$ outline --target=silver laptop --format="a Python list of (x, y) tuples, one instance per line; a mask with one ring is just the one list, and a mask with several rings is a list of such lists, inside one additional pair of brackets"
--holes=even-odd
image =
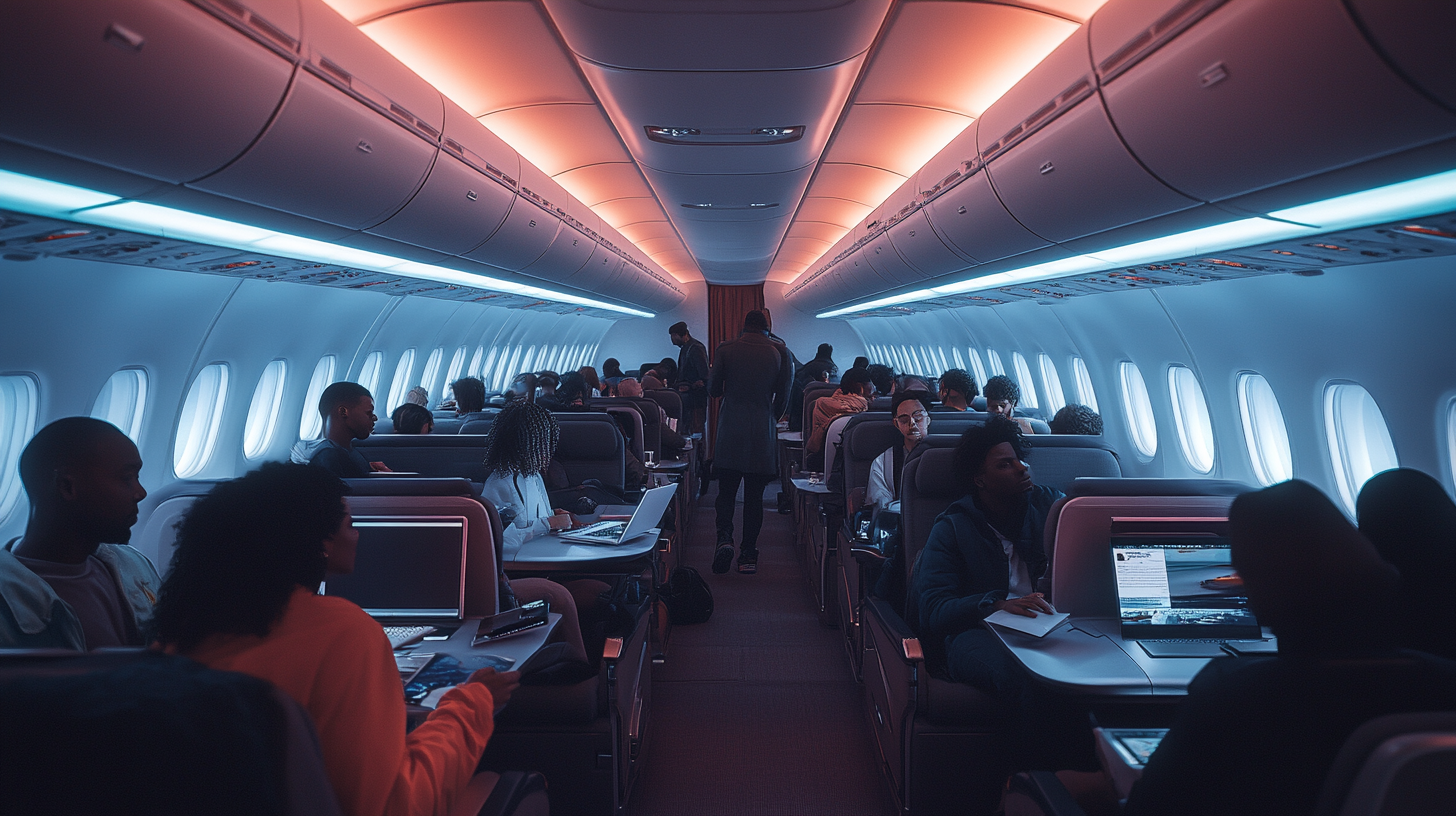
[(561, 533), (560, 538), (574, 542), (611, 545), (620, 544), (643, 534), (657, 526), (677, 490), (677, 485), (667, 485), (648, 490), (645, 494), (628, 521), (608, 521), (596, 522), (578, 530)]
[(1262, 630), (1250, 608), (1243, 586), (1232, 568), (1229, 540), (1221, 535), (1114, 535), (1111, 550), (1123, 640), (1135, 641), (1152, 657), (1212, 657), (1225, 655), (1224, 646), (1228, 641), (1258, 641)]

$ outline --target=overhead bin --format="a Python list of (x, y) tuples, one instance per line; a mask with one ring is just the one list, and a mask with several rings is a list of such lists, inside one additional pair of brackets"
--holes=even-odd
[(947, 244), (966, 256), (984, 264), (1048, 246), (1051, 242), (1029, 231), (1010, 214), (992, 189), (986, 173), (978, 167), (970, 176), (927, 206), (929, 220)]
[(1198, 203), (1172, 190), (1148, 174), (1126, 150), (1107, 117), (1095, 88), (1085, 26), (1074, 33), (986, 111), (978, 126), (979, 151), (996, 192), (1008, 211), (1032, 232), (1052, 242), (1071, 240), (1193, 206)]
[[(586, 265), (597, 245), (595, 241), (572, 226), (563, 223), (545, 253), (531, 264), (522, 269), (522, 273), (549, 280), (564, 281), (576, 275)], [(592, 286), (590, 279), (585, 279), (574, 285)]]
[(1456, 111), (1456, 70), (1452, 64), (1452, 32), (1456, 30), (1456, 2), (1433, 3), (1428, 0), (1346, 0), (1347, 6), (1378, 51), (1400, 74), (1449, 110)]
[(561, 225), (561, 221), (522, 196), (517, 196), (503, 224), (493, 235), (478, 247), (464, 254), (464, 257), (511, 271), (518, 271), (533, 263), (544, 254), (554, 239)]
[(920, 273), (921, 278), (935, 276), (974, 265), (972, 261), (967, 260), (947, 246), (934, 231), (923, 208), (911, 213), (889, 230), (888, 237), (901, 257)]
[[(1097, 68), (1108, 112), (1129, 148), (1149, 170), (1173, 187), (1192, 197), (1215, 202), (1433, 141), (1456, 132), (1456, 117), (1404, 81), (1374, 51), (1339, 0), (1243, 0), (1226, 3), (1141, 4), (1139, 0), (1120, 0), (1114, 8), (1104, 7), (1090, 21), (1092, 59)], [(1448, 31), (1440, 64), (1450, 73)]]
[(446, 99), (442, 147), (424, 185), (400, 212), (368, 231), (383, 236), (456, 255), (470, 251), (489, 238), (504, 221), (514, 199), (519, 160), (516, 153), (461, 108)]
[(880, 232), (864, 245), (860, 253), (884, 279), (894, 284), (904, 284), (916, 282), (924, 278), (924, 274), (918, 269), (906, 262), (896, 251), (887, 232)]
[(251, 149), (225, 169), (193, 185), (203, 190), (357, 229), (376, 225), (403, 207), (421, 186), (434, 161), (443, 127), (443, 103), (440, 93), (321, 1), (304, 3), (305, 60), (275, 121)]
[(206, 5), (217, 10), (213, 15), (194, 4), (168, 0), (104, 3), (93, 0), (35, 0), (6, 3), (0, 42), (0, 137), (176, 184), (205, 176), (232, 161), (258, 137), (280, 104), (294, 72), (293, 56), (300, 45), (300, 17), (297, 0), (246, 0)]

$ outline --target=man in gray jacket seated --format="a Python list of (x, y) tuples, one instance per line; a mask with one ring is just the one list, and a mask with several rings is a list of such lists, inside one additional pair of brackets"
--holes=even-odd
[(92, 649), (107, 646), (143, 646), (144, 634), (161, 581), (149, 558), (126, 545), (138, 516), (138, 503), (148, 495), (138, 480), (142, 462), (137, 446), (114, 425), (87, 417), (68, 417), (52, 423), (38, 432), (20, 455), (19, 473), (31, 505), (25, 536), (10, 541), (0, 553), (0, 647)]

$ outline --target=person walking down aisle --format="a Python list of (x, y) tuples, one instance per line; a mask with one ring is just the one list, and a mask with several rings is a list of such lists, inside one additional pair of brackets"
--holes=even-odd
[(675, 374), (665, 384), (678, 390), (681, 394), (686, 433), (702, 431), (707, 403), (707, 381), (711, 373), (704, 344), (690, 335), (687, 323), (679, 321), (669, 329), (671, 343), (680, 349)]
[(716, 507), (717, 546), (712, 565), (713, 573), (726, 573), (734, 556), (733, 515), (739, 484), (744, 484), (743, 532), (738, 560), (739, 573), (754, 574), (757, 566), (757, 539), (763, 523), (763, 491), (777, 473), (776, 419), (785, 409), (794, 369), (786, 347), (769, 339), (767, 318), (757, 309), (746, 314), (741, 336), (721, 344), (716, 351), (710, 379), (710, 396), (722, 398), (715, 440), (714, 469), (719, 483)]

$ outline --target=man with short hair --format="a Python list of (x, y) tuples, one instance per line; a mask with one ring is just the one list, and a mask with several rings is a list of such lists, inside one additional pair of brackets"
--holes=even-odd
[(852, 368), (861, 369), (866, 369), (869, 367), (870, 363), (869, 359), (864, 356), (857, 356), (853, 363)]
[(703, 431), (704, 415), (708, 400), (707, 385), (711, 373), (704, 344), (692, 337), (685, 322), (680, 321), (669, 328), (671, 342), (680, 349), (676, 373), (676, 387), (681, 395), (683, 418), (687, 434)]
[(894, 390), (895, 375), (889, 366), (882, 364), (871, 364), (865, 369), (870, 375), (875, 387), (875, 392), (874, 396), (879, 397), (890, 396)]
[(971, 401), (980, 393), (974, 381), (964, 369), (953, 368), (947, 370), (939, 380), (939, 398), (944, 409), (962, 412), (969, 410)]
[(894, 378), (891, 395), (911, 391), (921, 391), (929, 393), (930, 389), (925, 379), (917, 375), (909, 374), (903, 374)]
[(138, 515), (138, 505), (147, 495), (138, 478), (143, 463), (135, 444), (114, 425), (88, 417), (70, 417), (48, 424), (27, 444), (19, 459), (19, 474), (31, 504), (25, 534), (0, 549), (0, 648), (62, 648), (85, 650), (108, 646), (142, 646), (161, 582), (151, 560), (127, 544)]
[(1077, 404), (1069, 404), (1059, 410), (1049, 424), (1051, 433), (1073, 435), (1102, 435), (1104, 426), (1102, 417), (1088, 406)]
[(866, 504), (878, 505), (882, 510), (900, 498), (900, 478), (904, 464), (910, 453), (925, 439), (929, 432), (931, 401), (925, 392), (905, 392), (894, 397), (891, 410), (892, 420), (896, 428), (902, 434), (903, 442), (888, 449), (871, 463), (869, 479), (865, 497)]
[(769, 339), (767, 318), (757, 310), (746, 313), (742, 335), (717, 347), (710, 379), (710, 395), (722, 398), (715, 438), (714, 469), (719, 486), (716, 506), (717, 546), (712, 565), (714, 573), (726, 573), (734, 557), (733, 516), (739, 484), (744, 486), (743, 533), (738, 561), (740, 573), (755, 574), (758, 554), (756, 544), (762, 525), (764, 487), (778, 475), (776, 420), (783, 413), (788, 397), (793, 370), (788, 348)]
[(324, 421), (324, 436), (307, 460), (309, 464), (325, 468), (340, 478), (362, 478), (373, 472), (391, 472), (383, 462), (370, 462), (354, 448), (353, 442), (370, 437), (377, 419), (374, 410), (374, 401), (369, 391), (361, 385), (347, 381), (332, 383), (321, 393), (318, 409)]
[(398, 405), (391, 415), (391, 420), (395, 434), (412, 435), (427, 435), (432, 433), (434, 426), (434, 416), (428, 409), (414, 403), (407, 402)]
[(984, 391), (987, 412), (993, 415), (1000, 415), (1014, 420), (1021, 428), (1023, 433), (1030, 434), (1034, 432), (1029, 420), (1013, 415), (1019, 403), (1021, 395), (1019, 387), (1012, 379), (1004, 375), (996, 375), (988, 379)]
[(462, 377), (450, 385), (455, 398), (456, 405), (455, 414), (463, 420), (476, 418), (471, 414), (480, 414), (484, 411), (485, 403), (485, 387), (483, 381), (475, 377)]
[(874, 390), (867, 371), (860, 369), (852, 369), (843, 375), (839, 391), (819, 398), (815, 401), (812, 413), (810, 434), (805, 441), (805, 449), (810, 455), (821, 453), (824, 448), (825, 435), (831, 422), (839, 417), (868, 410), (868, 400)]

